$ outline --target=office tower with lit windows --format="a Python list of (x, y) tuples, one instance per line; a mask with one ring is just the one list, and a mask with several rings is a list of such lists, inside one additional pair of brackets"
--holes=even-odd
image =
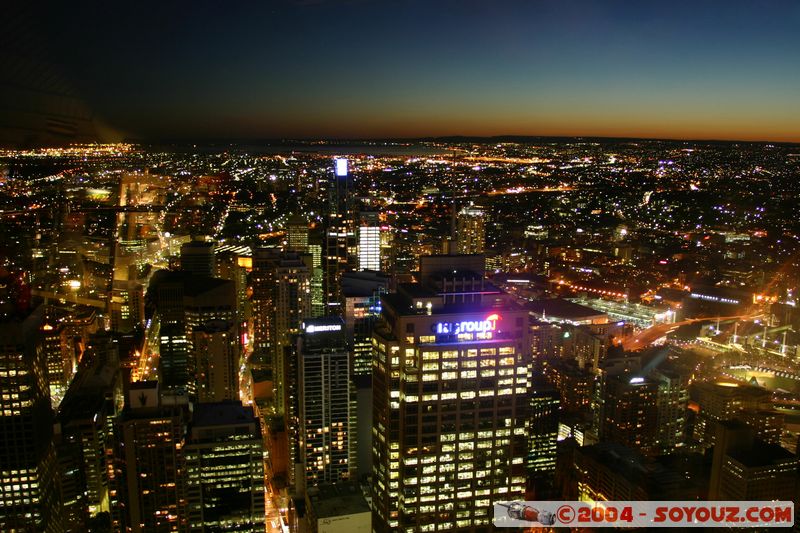
[(287, 229), (287, 236), (285, 250), (302, 254), (309, 253), (309, 222), (305, 217), (296, 214), (289, 217), (286, 227)]
[(491, 506), (493, 501), (523, 499), (526, 484), (527, 432), (530, 405), (528, 375), (530, 360), (530, 347), (527, 312), (484, 278), (483, 256), (421, 256), (420, 284), (401, 284), (396, 292), (383, 297), (382, 319), (374, 331), (373, 387), (374, 407), (373, 438), (373, 523), (376, 531), (491, 530)]
[(456, 219), (457, 232), (456, 234), (457, 252), (463, 254), (482, 254), (485, 250), (485, 223), (486, 215), (484, 210), (475, 206), (468, 206), (461, 209), (458, 213)]
[(358, 270), (361, 271), (367, 270), (376, 271), (381, 271), (381, 229), (379, 219), (378, 212), (374, 211), (362, 211), (359, 213), (358, 236)]
[(75, 371), (76, 364), (75, 353), (71, 338), (69, 338), (66, 325), (54, 317), (48, 316), (42, 326), (43, 345), (46, 355), (48, 370), (48, 381), (52, 406), (56, 410), (67, 389)]
[(721, 422), (733, 420), (739, 418), (743, 410), (760, 410), (772, 408), (772, 396), (770, 392), (763, 388), (736, 382), (723, 380), (721, 381), (705, 381), (693, 383), (690, 389), (690, 394), (696, 405), (697, 413), (695, 417), (693, 432), (694, 441), (702, 448), (708, 448), (714, 445), (717, 432), (716, 425)]
[(754, 501), (763, 501), (778, 500), (789, 501), (796, 500), (798, 484), (798, 456), (776, 444), (765, 442), (757, 438), (755, 429), (738, 420), (716, 422), (715, 446), (713, 450), (711, 472), (709, 483), (709, 500)]
[(274, 408), (277, 413), (282, 414), (286, 403), (284, 349), (293, 344), (293, 336), (299, 333), (302, 321), (312, 315), (311, 272), (309, 265), (311, 258), (308, 254), (299, 254), (292, 252), (282, 252), (276, 249), (257, 249), (254, 255), (253, 286), (253, 305), (255, 356), (265, 369), (271, 370), (275, 389)]
[(572, 468), (577, 480), (577, 494), (573, 496), (578, 500), (592, 503), (606, 501), (691, 500), (697, 500), (701, 490), (684, 472), (675, 470), (669, 463), (665, 464), (655, 458), (644, 456), (635, 450), (614, 442), (603, 442), (595, 445), (578, 447), (574, 451)]
[(112, 518), (114, 529), (139, 533), (154, 531), (186, 531), (188, 527), (186, 492), (186, 467), (183, 443), (189, 404), (163, 404), (157, 381), (141, 381), (130, 384), (125, 408), (116, 421), (115, 434), (115, 464), (113, 480), (114, 504)]
[(275, 273), (274, 265), (279, 256), (279, 250), (268, 248), (258, 248), (253, 251), (253, 269), (251, 273), (252, 296), (253, 338), (254, 347), (253, 354), (253, 359), (256, 364), (271, 371), (271, 356), (274, 348), (273, 329), (273, 321)]
[(196, 380), (196, 356), (194, 344), (194, 332), (196, 328), (212, 321), (222, 320), (235, 324), (238, 339), (238, 326), (237, 297), (234, 282), (226, 279), (198, 276), (187, 272), (159, 270), (152, 277), (148, 291), (148, 296), (154, 317), (160, 325), (160, 346), (159, 371), (163, 392), (170, 391), (180, 394), (187, 393), (194, 399)]
[(324, 291), (326, 314), (342, 314), (342, 303), (340, 282), (342, 273), (356, 269), (355, 255), (356, 247), (353, 186), (348, 159), (338, 158), (334, 160), (334, 171), (328, 184), (328, 199), (324, 227), (323, 250)]
[(350, 427), (353, 435), (358, 437), (350, 438), (351, 456), (355, 462), (355, 468), (359, 476), (371, 472), (372, 448), (372, 333), (381, 311), (380, 297), (388, 291), (389, 277), (373, 271), (345, 273), (342, 278), (342, 289), (345, 300), (345, 324), (347, 343), (350, 352), (351, 392)]
[(187, 510), (190, 532), (263, 532), (265, 507), (263, 456), (264, 451), (259, 421), (254, 415), (253, 408), (244, 406), (239, 402), (222, 402), (195, 405), (183, 448), (186, 458)]
[(201, 402), (216, 402), (239, 399), (239, 370), (241, 349), (238, 334), (238, 329), (233, 322), (219, 320), (208, 322), (195, 328), (194, 333), (195, 373), (195, 384), (197, 400)]
[(61, 504), (58, 484), (56, 456), (53, 441), (53, 421), (47, 377), (48, 370), (42, 335), (44, 310), (42, 306), (31, 309), (29, 296), (14, 293), (15, 281), (6, 279), (0, 290), (0, 475), (0, 529), (4, 531), (55, 531), (59, 529)]
[(118, 344), (111, 334), (102, 332), (91, 337), (75, 378), (59, 408), (54, 427), (63, 505), (63, 521), (66, 530), (73, 531), (85, 528), (88, 520), (111, 510), (110, 474), (113, 470), (114, 463), (113, 420), (122, 408), (122, 386), (118, 356)]
[(389, 283), (389, 277), (376, 272), (350, 272), (344, 274), (342, 278), (342, 290), (345, 301), (345, 310), (344, 317), (346, 328), (348, 345), (352, 351), (352, 372), (354, 376), (371, 376), (372, 370), (372, 330), (380, 316), (381, 308), (380, 296), (388, 291)]
[(247, 279), (248, 269), (252, 269), (252, 258), (248, 255), (252, 253), (248, 247), (226, 247), (219, 248), (215, 255), (217, 276), (223, 279), (229, 280), (233, 283), (237, 301), (237, 311), (239, 319), (242, 323), (246, 322), (250, 316), (250, 308), (247, 304), (248, 298), (248, 284)]
[(163, 391), (168, 391), (178, 394), (187, 394), (194, 397), (195, 391), (195, 361), (192, 356), (190, 343), (187, 337), (185, 326), (181, 323), (176, 324), (166, 324), (161, 326), (159, 334), (159, 348), (158, 369), (159, 382)]
[(657, 444), (658, 434), (658, 383), (648, 378), (622, 374), (612, 376), (604, 375), (600, 383), (602, 400), (600, 412), (599, 440), (617, 443), (636, 450), (644, 455), (655, 455), (658, 450)]
[(349, 479), (351, 467), (349, 440), (350, 436), (350, 388), (349, 355), (346, 344), (344, 323), (340, 317), (307, 320), (298, 341), (298, 362), (299, 446), (305, 479), (304, 484), (308, 487), (326, 483), (337, 483)]
[(111, 318), (111, 327), (116, 331), (128, 333), (141, 326), (144, 320), (144, 289), (143, 285), (135, 280), (114, 280), (112, 286), (111, 299), (109, 303), (109, 307)]
[[(317, 238), (310, 241), (308, 248), (312, 258), (311, 298), (312, 300), (312, 316), (316, 318), (324, 316), (326, 307), (325, 304), (324, 278), (323, 261), (322, 262), (323, 252), (323, 246)], [(315, 234), (315, 238), (319, 236), (319, 234)]]
[(552, 483), (556, 465), (558, 431), (559, 427), (560, 395), (558, 391), (541, 378), (531, 377), (530, 386), (530, 423), (528, 431), (528, 454), (526, 464), (530, 487), (537, 498), (549, 498), (552, 494)]

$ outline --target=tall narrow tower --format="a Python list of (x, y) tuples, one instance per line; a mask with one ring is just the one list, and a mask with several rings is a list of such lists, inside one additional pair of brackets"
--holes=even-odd
[(323, 260), (325, 304), (327, 314), (341, 314), (342, 302), (340, 281), (342, 273), (354, 269), (355, 231), (352, 181), (348, 166), (348, 159), (338, 158), (334, 160), (334, 171), (328, 189), (328, 201), (325, 225)]

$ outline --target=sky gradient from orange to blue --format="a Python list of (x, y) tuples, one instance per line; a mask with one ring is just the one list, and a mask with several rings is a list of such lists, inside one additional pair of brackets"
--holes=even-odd
[(486, 0), (271, 0), (263, 2), (109, 3), (57, 3), (33, 23), (53, 60), (96, 114), (113, 127), (139, 138), (360, 138), (475, 135), (607, 136), (784, 141), (800, 142), (800, 3), (796, 0), (750, 1), (738, 0), (653, 1), (607, 0)]

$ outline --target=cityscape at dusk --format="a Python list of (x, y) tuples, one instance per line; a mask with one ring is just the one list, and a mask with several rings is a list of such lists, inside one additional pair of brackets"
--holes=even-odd
[(289, 533), (552, 531), (664, 527), (793, 528), (800, 494), (800, 46), (800, 5), (793, 2), (512, 2), (279, 0), (257, 4), (15, 5), (0, 26), (0, 475), (0, 532), (272, 532)]

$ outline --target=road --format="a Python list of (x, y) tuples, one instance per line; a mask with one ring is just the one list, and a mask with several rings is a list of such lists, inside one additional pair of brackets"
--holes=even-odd
[(645, 348), (654, 342), (682, 326), (697, 322), (710, 321), (717, 321), (742, 320), (756, 318), (761, 314), (750, 314), (725, 317), (704, 317), (688, 319), (678, 322), (657, 324), (645, 329), (622, 341), (622, 347), (627, 351), (633, 351)]

